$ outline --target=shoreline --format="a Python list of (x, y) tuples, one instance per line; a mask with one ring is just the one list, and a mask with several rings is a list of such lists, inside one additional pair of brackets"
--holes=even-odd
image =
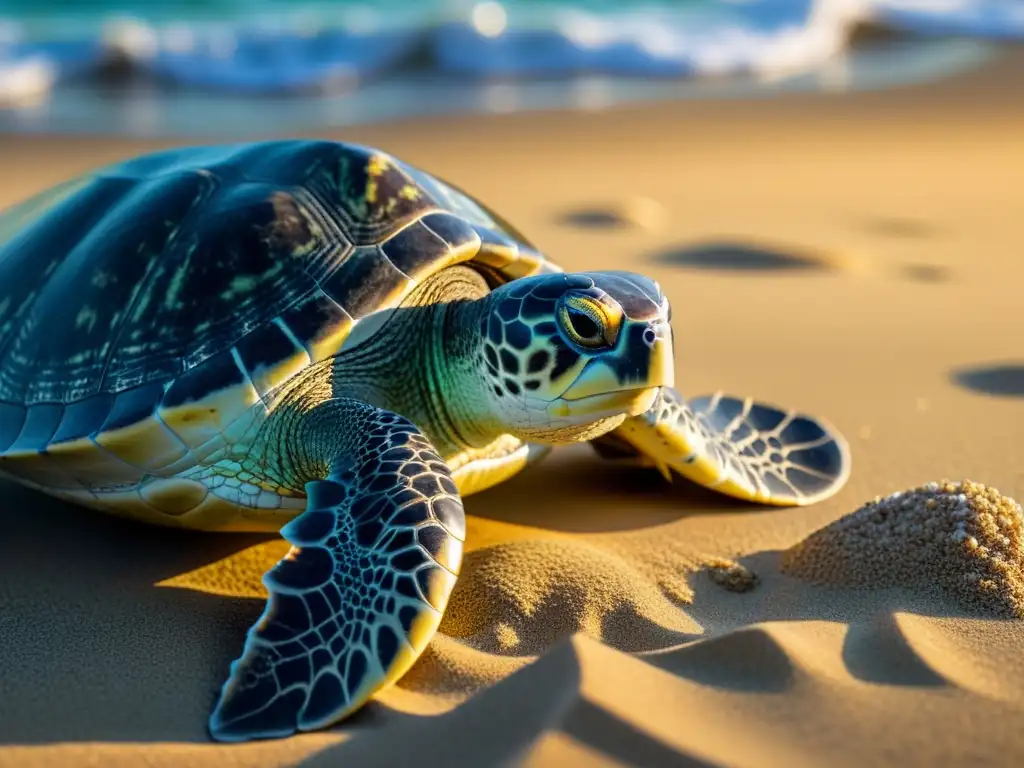
[[(7, 96), (0, 85), (0, 135), (61, 134), (193, 140), (204, 133), (203, 125), (213, 125), (220, 140), (252, 136), (252, 114), (264, 114), (269, 132), (302, 129), (320, 131), (439, 116), (446, 118), (483, 114), (532, 113), (553, 109), (589, 112), (619, 105), (654, 104), (726, 99), (735, 100), (770, 99), (789, 92), (854, 92), (911, 85), (937, 80), (982, 66), (1014, 44), (971, 39), (923, 37), (881, 41), (877, 38), (806, 66), (675, 77), (660, 75), (648, 77), (594, 73), (583, 76), (542, 75), (477, 77), (400, 70), (389, 77), (377, 72), (322, 92), (250, 94), (239, 91), (181, 87), (110, 64), (108, 76), (89, 81), (80, 78), (47, 86), (46, 66), (29, 62), (6, 70), (11, 79)], [(29, 89), (18, 98), (18, 89)]]
[[(831, 93), (789, 92), (763, 98), (739, 99), (707, 99), (615, 105), (592, 111), (537, 110), (503, 114), (427, 115), (333, 129), (260, 133), (240, 141), (298, 137), (334, 139), (379, 145), (383, 149), (402, 155), (440, 152), (446, 160), (456, 160), (458, 153), (435, 143), (443, 139), (449, 145), (487, 131), (503, 146), (511, 141), (539, 152), (558, 153), (625, 135), (642, 146), (669, 146), (675, 141), (663, 122), (679, 123), (684, 140), (716, 141), (725, 134), (747, 134), (749, 127), (739, 119), (755, 113), (760, 128), (784, 133), (792, 120), (816, 131), (841, 122), (856, 121), (876, 134), (881, 123), (901, 125), (916, 123), (925, 135), (938, 119), (945, 125), (967, 123), (984, 131), (1014, 130), (1024, 116), (1024, 93), (1024, 46), (1011, 46), (985, 64), (935, 81), (866, 91)], [(224, 142), (224, 137), (147, 138), (58, 133), (33, 135), (0, 134), (0, 161), (10, 170), (17, 185), (35, 191), (99, 165), (162, 148)], [(554, 129), (580, 132), (582, 141), (546, 149), (533, 134)], [(61, 160), (60, 174), (49, 173), (50, 163), (33, 177), (28, 171), (34, 161), (33, 150)], [(0, 207), (20, 199), (0, 188)], [(715, 138), (699, 135), (711, 124), (715, 129)], [(958, 109), (949, 110), (950, 101), (955, 101)]]

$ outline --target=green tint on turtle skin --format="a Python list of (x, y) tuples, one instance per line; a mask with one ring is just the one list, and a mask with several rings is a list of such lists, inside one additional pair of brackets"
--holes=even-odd
[(823, 421), (740, 398), (718, 396), (686, 402), (675, 390), (670, 306), (657, 282), (631, 272), (563, 273), (498, 214), (449, 184), (372, 148), (327, 141), (298, 140), (169, 150), (125, 161), (55, 187), (0, 215), (0, 473), (58, 498), (152, 524), (204, 530), (280, 531), (293, 548), (265, 577), (270, 599), (227, 676), (208, 728), (223, 742), (270, 737), (330, 726), (408, 671), (435, 632), (458, 574), (465, 532), (462, 497), (502, 482), (544, 456), (554, 444), (590, 440), (604, 455), (629, 455), (727, 494), (770, 504), (805, 504), (835, 494), (849, 475), (850, 457), (843, 438)]
[(280, 531), (293, 546), (288, 555), (263, 578), (270, 596), (263, 616), (249, 632), (242, 656), (233, 664), (210, 723), (211, 735), (224, 742), (288, 734), (325, 727), (362, 705), (376, 691), (401, 677), (424, 649), (439, 624), (461, 564), (465, 527), (462, 503), (448, 468), (419, 430), (405, 418), (357, 401), (342, 399), (329, 401), (310, 414), (311, 424), (333, 434), (312, 436), (311, 441), (328, 440), (335, 446), (327, 478), (306, 484), (307, 509)]

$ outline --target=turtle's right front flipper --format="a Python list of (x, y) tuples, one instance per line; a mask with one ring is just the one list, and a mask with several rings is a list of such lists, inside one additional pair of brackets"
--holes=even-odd
[(325, 727), (348, 715), (407, 671), (435, 633), (460, 567), (465, 529), (463, 506), (447, 467), (421, 432), (405, 418), (357, 401), (340, 399), (321, 405), (312, 416), (316, 429), (302, 431), (308, 471), (327, 476), (307, 483), (307, 510), (281, 530), (294, 548), (263, 578), (270, 595), (264, 614), (249, 632), (241, 658), (234, 662), (208, 726), (213, 736), (222, 742), (278, 736)]
[(649, 411), (626, 419), (617, 429), (593, 441), (599, 455), (611, 459), (637, 457), (645, 464), (654, 465), (669, 479), (673, 471), (703, 486), (740, 499), (780, 506), (808, 505), (834, 495), (849, 478), (851, 464), (848, 445), (842, 435), (823, 420), (746, 398), (731, 397), (722, 393), (685, 400), (674, 388), (664, 386)]

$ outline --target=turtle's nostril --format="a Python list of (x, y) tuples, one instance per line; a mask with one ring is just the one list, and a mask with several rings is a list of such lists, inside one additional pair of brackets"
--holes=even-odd
[(644, 344), (649, 348), (653, 348), (658, 342), (671, 339), (671, 327), (666, 323), (662, 322), (650, 323), (644, 330), (642, 337)]

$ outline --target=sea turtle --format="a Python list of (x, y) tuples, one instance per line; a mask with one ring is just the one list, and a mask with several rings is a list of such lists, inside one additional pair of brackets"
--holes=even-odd
[(850, 455), (842, 437), (820, 420), (740, 398), (717, 395), (686, 402), (674, 389), (669, 303), (656, 281), (628, 272), (565, 273), (549, 262), (508, 222), (457, 188), (374, 148), (329, 141), (286, 140), (162, 151), (115, 164), (58, 186), (4, 213), (0, 221), (0, 472), (55, 497), (146, 522), (200, 530), (279, 530), (294, 547), (265, 577), (270, 599), (225, 682), (208, 724), (212, 737), (226, 741), (279, 736), (326, 726), (342, 719), (408, 670), (435, 632), (459, 570), (466, 527), (461, 497), (507, 479), (558, 443), (594, 440), (605, 457), (628, 454), (732, 496), (777, 505), (804, 505), (833, 494), (847, 479)]

